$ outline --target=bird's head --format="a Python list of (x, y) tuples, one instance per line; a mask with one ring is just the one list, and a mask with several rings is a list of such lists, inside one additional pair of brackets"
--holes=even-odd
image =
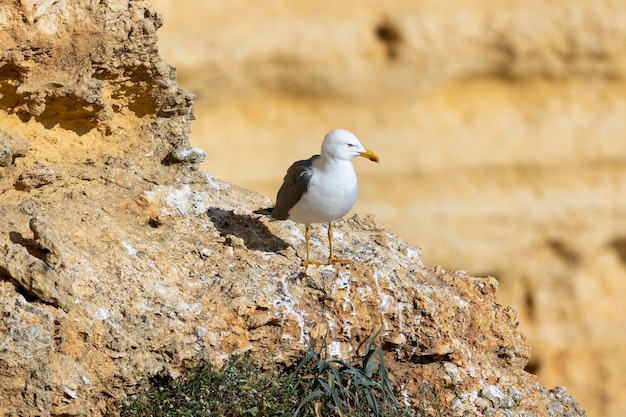
[(323, 156), (339, 160), (350, 160), (357, 156), (361, 156), (375, 162), (379, 162), (379, 158), (374, 152), (364, 148), (357, 137), (349, 131), (342, 129), (333, 129), (325, 137), (322, 144), (322, 148), (321, 152)]

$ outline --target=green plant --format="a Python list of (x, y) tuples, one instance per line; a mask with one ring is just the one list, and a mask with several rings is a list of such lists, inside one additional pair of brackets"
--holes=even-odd
[(314, 344), (291, 372), (286, 369), (275, 371), (265, 371), (248, 355), (234, 356), (220, 369), (216, 369), (207, 361), (187, 369), (177, 380), (159, 377), (151, 379), (140, 393), (126, 399), (122, 407), (121, 417), (210, 417), (321, 417), (325, 416), (356, 417), (408, 417), (415, 414), (400, 406), (393, 393), (382, 351), (373, 347), (380, 330), (368, 342), (364, 356), (360, 358), (357, 365), (352, 365), (340, 359), (329, 357), (325, 340), (317, 350)]
[(409, 415), (409, 411), (402, 408), (394, 395), (386, 368), (382, 351), (373, 347), (374, 342), (380, 332), (380, 328), (368, 343), (365, 353), (359, 365), (352, 365), (340, 359), (327, 356), (327, 347), (325, 341), (319, 349), (312, 347), (298, 364), (289, 379), (290, 384), (294, 386), (297, 392), (308, 393), (301, 401), (294, 413), (294, 417), (298, 417), (302, 411), (305, 415), (313, 415), (320, 417), (329, 413), (342, 417), (349, 416), (376, 416), (374, 417)]
[(284, 383), (286, 375), (278, 373), (263, 372), (249, 355), (234, 356), (218, 371), (208, 362), (204, 362), (187, 370), (182, 376), (175, 380), (168, 378), (153, 378), (140, 395), (127, 399), (122, 408), (121, 417), (139, 416), (144, 417), (201, 417), (205, 416), (234, 417), (289, 417), (297, 404), (297, 395), (290, 385)]

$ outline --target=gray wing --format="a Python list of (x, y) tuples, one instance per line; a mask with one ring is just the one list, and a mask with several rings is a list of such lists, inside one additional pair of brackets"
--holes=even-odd
[(286, 220), (292, 207), (298, 202), (303, 194), (307, 191), (310, 177), (312, 173), (311, 168), (314, 161), (321, 156), (316, 155), (306, 160), (301, 160), (292, 164), (285, 176), (281, 187), (278, 192), (275, 206), (272, 211), (272, 217), (279, 220)]

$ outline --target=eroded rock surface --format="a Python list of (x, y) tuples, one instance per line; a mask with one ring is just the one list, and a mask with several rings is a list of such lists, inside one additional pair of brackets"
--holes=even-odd
[[(187, 146), (192, 96), (177, 85), (172, 71), (157, 54), (155, 31), (161, 20), (143, 1), (117, 1), (102, 2), (6, 3), (0, 6), (0, 45), (0, 124), (7, 133), (30, 145), (0, 168), (0, 310), (0, 415), (89, 416), (115, 415), (124, 396), (136, 391), (141, 381), (158, 374), (178, 375), (191, 361), (206, 358), (219, 363), (235, 351), (250, 350), (269, 366), (291, 364), (313, 340), (328, 335), (330, 354), (350, 358), (382, 326), (381, 342), (392, 377), (408, 403), (446, 411), (446, 415), (586, 415), (563, 388), (545, 389), (524, 368), (531, 354), (520, 331), (515, 309), (496, 303), (496, 279), (473, 277), (463, 272), (424, 267), (419, 249), (400, 240), (372, 217), (358, 216), (336, 223), (336, 254), (353, 260), (354, 264), (302, 268), (303, 231), (297, 224), (271, 221), (253, 211), (271, 203), (267, 198), (195, 170), (204, 153)], [(319, 257), (328, 256), (324, 229), (316, 231), (313, 249)], [(427, 385), (436, 394), (423, 396)]]

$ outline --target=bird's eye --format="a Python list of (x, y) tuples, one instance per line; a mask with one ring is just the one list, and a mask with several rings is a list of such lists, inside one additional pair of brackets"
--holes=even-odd
[(349, 146), (347, 147), (353, 147), (354, 145), (350, 143), (346, 144)]

